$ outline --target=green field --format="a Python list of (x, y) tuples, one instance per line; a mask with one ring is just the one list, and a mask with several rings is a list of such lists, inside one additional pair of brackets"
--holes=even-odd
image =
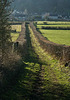
[[(38, 21), (37, 23), (37, 27), (44, 37), (45, 37), (49, 38), (47, 39), (55, 43), (60, 44), (66, 45), (70, 45), (70, 30), (57, 30), (59, 28), (70, 28), (70, 22), (66, 22), (56, 21)], [(42, 29), (42, 27), (48, 27), (46, 28), (50, 27), (49, 31), (48, 29)], [(55, 30), (53, 29), (54, 27), (55, 29)], [(52, 27), (52, 31), (51, 29)]]
[(53, 27), (59, 28), (57, 27), (66, 28), (70, 28), (70, 25), (37, 25), (37, 28), (48, 27), (52, 27), (55, 28)]
[(13, 42), (15, 42), (18, 37), (19, 37), (19, 33), (11, 33), (12, 41)]
[(12, 40), (14, 43), (19, 36), (19, 32), (21, 32), (21, 25), (11, 25), (11, 30), (14, 30), (12, 31), (16, 30), (16, 32), (11, 33)]
[(70, 25), (70, 22), (57, 21), (39, 21), (36, 23), (39, 25), (43, 25), (44, 23), (45, 22), (46, 24), (53, 25)]
[(46, 30), (40, 29), (41, 32), (44, 37), (46, 37), (51, 41), (55, 43), (61, 44), (70, 45), (70, 30)]
[(16, 32), (21, 32), (21, 25), (11, 25), (12, 30), (16, 30)]

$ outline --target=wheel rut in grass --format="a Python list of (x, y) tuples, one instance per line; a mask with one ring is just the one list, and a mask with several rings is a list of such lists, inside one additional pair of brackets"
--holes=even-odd
[(45, 65), (44, 63), (40, 61), (38, 53), (37, 55), (36, 53), (33, 47), (32, 47), (30, 34), (28, 28), (27, 24), (26, 27), (26, 35), (27, 45), (26, 43), (27, 49), (27, 54), (26, 54), (24, 59), (22, 56), (22, 60), (23, 60), (25, 64), (26, 65), (22, 66), (21, 71), (19, 74), (20, 74), (18, 79), (17, 80), (16, 85), (14, 85), (13, 84), (12, 89), (8, 90), (8, 92), (4, 95), (3, 96), (3, 100), (68, 100), (70, 99), (69, 92), (70, 94), (69, 90), (70, 88), (68, 88), (68, 91), (66, 87), (65, 89), (63, 84), (62, 86), (59, 82), (59, 80), (58, 80), (54, 70), (51, 66), (51, 65), (46, 63)]
[(27, 33), (26, 31), (27, 35), (27, 39), (28, 51), (27, 49), (28, 53), (28, 56), (27, 57), (29, 62), (33, 62), (35, 64), (33, 65), (38, 64), (39, 69), (35, 71), (35, 79), (33, 81), (32, 88), (30, 96), (30, 99), (28, 100), (44, 100), (43, 95), (42, 89), (42, 85), (44, 81), (44, 80), (43, 76), (42, 71), (44, 71), (44, 69), (41, 62), (39, 61), (39, 57), (35, 52), (31, 44), (31, 40), (30, 35), (28, 28), (28, 26), (26, 26), (27, 28)]
[[(56, 76), (54, 72), (50, 66), (51, 65), (47, 65), (47, 63), (45, 66), (43, 61), (42, 63), (39, 59), (39, 57), (36, 53), (35, 55), (35, 52), (31, 44), (31, 38), (28, 32), (30, 31), (27, 32), (27, 36), (28, 40), (27, 38), (28, 42), (27, 43), (28, 47), (28, 51), (27, 49), (28, 53), (28, 57), (27, 57), (29, 61), (30, 63), (30, 61), (36, 63), (34, 64), (38, 63), (39, 64), (38, 68), (39, 67), (41, 68), (39, 70), (35, 72), (35, 80), (33, 80), (32, 88), (30, 96), (30, 100), (37, 100), (35, 99), (40, 100), (48, 100), (49, 97), (51, 99), (49, 100), (53, 99), (52, 100), (60, 98), (60, 96), (59, 96), (62, 92), (61, 88), (60, 90), (61, 87), (60, 87)], [(33, 55), (30, 54), (31, 52), (32, 54)], [(46, 78), (45, 76), (46, 74)], [(57, 91), (58, 89), (58, 93)]]
[(40, 65), (40, 70), (36, 72), (36, 75), (32, 88), (31, 100), (44, 100), (42, 87), (44, 80), (42, 74), (41, 76), (42, 72), (42, 65), (40, 63), (39, 67)]
[[(41, 70), (39, 70), (35, 81), (37, 82), (34, 83), (33, 92), (37, 93), (33, 96), (36, 97), (37, 96), (39, 100), (48, 100), (50, 97), (50, 100), (55, 100), (53, 99), (57, 100), (55, 99), (60, 100), (58, 99), (64, 100), (68, 99), (69, 100), (70, 95), (69, 97), (70, 91), (66, 88), (64, 87), (66, 86), (67, 88), (67, 86), (63, 84), (61, 83), (60, 82), (60, 81), (57, 77), (55, 70), (55, 68), (53, 68), (52, 69), (51, 64), (46, 65), (48, 64), (44, 65), (44, 63), (43, 61), (41, 68)], [(40, 85), (39, 81), (40, 82), (42, 83), (41, 87)], [(66, 95), (65, 92), (65, 91), (67, 91)], [(40, 63), (39, 61), (40, 65), (41, 65), (41, 61)], [(40, 61), (39, 58), (37, 59)], [(45, 72), (43, 72), (44, 69)], [(40, 76), (43, 75), (42, 77)], [(43, 77), (43, 82), (42, 80)]]

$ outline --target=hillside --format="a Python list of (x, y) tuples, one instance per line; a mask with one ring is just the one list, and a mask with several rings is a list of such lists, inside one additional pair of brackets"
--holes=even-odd
[[(29, 13), (34, 13), (35, 12), (39, 13), (46, 12), (51, 12), (55, 13), (53, 12), (60, 14), (69, 14), (70, 16), (70, 9), (69, 11), (70, 7), (70, 0), (15, 0), (14, 3), (14, 5), (15, 9), (23, 11), (25, 9), (27, 9)], [(20, 3), (20, 7), (19, 5)]]

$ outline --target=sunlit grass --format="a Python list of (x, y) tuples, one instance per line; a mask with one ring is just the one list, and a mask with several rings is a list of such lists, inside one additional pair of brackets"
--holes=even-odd
[(46, 64), (47, 62), (47, 57), (45, 56), (45, 52), (44, 51), (40, 46), (40, 45), (37, 40), (33, 34), (33, 32), (31, 28), (29, 26), (30, 33), (31, 31), (30, 37), (31, 35), (31, 41), (32, 45), (34, 48), (36, 53), (39, 57), (39, 61), (42, 63)]
[[(25, 65), (22, 65), (21, 70), (17, 76), (19, 75), (18, 80), (14, 86), (12, 86), (12, 90), (8, 89), (8, 92), (5, 93), (5, 95), (3, 95), (4, 100), (33, 100), (32, 96), (36, 96), (37, 92), (33, 90), (36, 90), (36, 87), (41, 87), (40, 90), (41, 88), (40, 92), (42, 89), (42, 94), (39, 98), (40, 100), (40, 97), (44, 96), (44, 99), (42, 100), (48, 100), (49, 97), (50, 99), (51, 100), (66, 100), (68, 96), (69, 98), (70, 88), (70, 80), (69, 82), (70, 71), (68, 67), (65, 68), (63, 65), (60, 65), (59, 61), (55, 59), (54, 59), (40, 47), (40, 43), (38, 41), (35, 37), (32, 30), (29, 27), (30, 33), (31, 43), (33, 48), (32, 48), (39, 57), (38, 61), (39, 60), (42, 61), (42, 68), (43, 68), (41, 71), (40, 66), (40, 65), (37, 61), (36, 63), (32, 62), (27, 62), (23, 61), (23, 64)], [(57, 97), (56, 99), (52, 99), (53, 97)], [(39, 82), (42, 81), (41, 83), (42, 83), (42, 86), (40, 86), (41, 84)], [(39, 81), (39, 78), (43, 79)], [(29, 58), (27, 59), (30, 59), (29, 54), (28, 56)], [(36, 84), (37, 83), (40, 85), (39, 86)], [(38, 100), (39, 99), (34, 99), (34, 100)], [(34, 55), (31, 56), (34, 57)]]
[(46, 37), (51, 41), (55, 43), (61, 44), (70, 45), (70, 30), (44, 30), (40, 29), (41, 32), (44, 37)]
[[(39, 59), (42, 59), (43, 63), (44, 63), (44, 62), (48, 64), (49, 65), (45, 66), (45, 74), (47, 74), (47, 71), (48, 73), (51, 72), (49, 75), (51, 79), (51, 80), (56, 81), (52, 79), (55, 77), (55, 76), (52, 75), (51, 77), (52, 71), (53, 73), (54, 72), (57, 78), (57, 80), (58, 80), (60, 84), (67, 84), (68, 86), (69, 82), (68, 80), (69, 78), (69, 72), (70, 72), (68, 67), (65, 68), (64, 65), (60, 65), (59, 61), (55, 59), (54, 59), (46, 52), (41, 48), (39, 43), (38, 42), (35, 38), (32, 32), (31, 30), (31, 32), (32, 44), (36, 52), (39, 56)], [(46, 76), (45, 78), (47, 78)], [(48, 71), (48, 70), (49, 70), (49, 71)], [(51, 71), (50, 71), (50, 70), (51, 70)], [(53, 76), (53, 78), (52, 77)]]
[(12, 29), (12, 30), (16, 30), (16, 32), (21, 32), (21, 25), (11, 25)]
[(11, 33), (12, 41), (13, 42), (15, 42), (18, 37), (19, 37), (19, 33)]
[[(19, 35), (19, 33), (18, 32), (21, 32), (21, 25), (11, 25), (12, 30), (15, 31), (15, 33), (11, 33), (12, 41), (15, 42)], [(15, 31), (16, 30), (16, 31)]]
[(54, 27), (59, 28), (57, 27), (66, 28), (70, 28), (70, 25), (56, 25), (52, 24), (54, 25), (37, 25), (37, 28), (48, 27)]
[(52, 24), (57, 25), (70, 25), (70, 22), (60, 21), (47, 21), (47, 24), (51, 24), (54, 25)]
[(44, 25), (44, 22), (46, 22), (46, 24), (55, 25), (70, 25), (70, 22), (57, 21), (41, 21), (37, 21), (37, 24), (41, 24)]
[[(31, 38), (32, 44), (35, 50), (35, 51), (39, 56), (39, 58), (43, 64), (48, 64), (46, 65), (48, 66), (44, 65), (45, 69), (45, 70), (44, 74), (45, 73), (44, 77), (46, 81), (47, 79), (52, 81), (53, 82), (58, 82), (63, 85), (65, 85), (63, 84), (69, 85), (69, 79), (68, 81), (69, 77), (69, 72), (70, 72), (68, 67), (65, 68), (64, 65), (60, 65), (59, 61), (55, 59), (52, 59), (54, 58), (50, 56), (52, 55), (50, 55), (41, 48), (40, 45), (37, 40), (33, 34), (32, 30), (30, 29), (31, 34)], [(56, 80), (53, 78), (56, 77)], [(48, 73), (48, 77), (47, 75)], [(46, 84), (45, 85), (46, 87)]]

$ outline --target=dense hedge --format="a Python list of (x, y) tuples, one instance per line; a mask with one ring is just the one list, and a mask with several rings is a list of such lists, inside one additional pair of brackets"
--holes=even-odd
[(40, 44), (40, 45), (44, 50), (45, 48), (45, 52), (46, 51), (61, 61), (65, 63), (69, 63), (70, 61), (70, 46), (68, 46), (57, 44), (45, 39), (42, 35), (38, 32), (33, 24), (34, 23), (30, 23), (30, 27), (31, 27), (35, 36), (38, 40)]
[(70, 27), (60, 27), (54, 26), (56, 27), (50, 26), (52, 27), (48, 26), (42, 26), (41, 29), (47, 29), (58, 30), (70, 30)]
[(23, 23), (21, 27), (21, 33), (20, 31), (19, 36), (14, 44), (16, 45), (14, 46), (16, 46), (18, 42), (18, 47), (14, 48), (17, 49), (18, 51), (21, 55), (21, 56), (25, 57), (27, 52), (26, 49), (27, 51), (27, 44), (26, 46), (27, 42), (26, 35), (26, 30), (25, 23)]
[[(8, 60), (9, 63), (6, 65), (1, 66), (1, 62), (0, 65), (0, 98), (3, 98), (2, 97), (2, 96), (5, 92), (11, 88), (12, 88), (13, 85), (16, 84), (17, 79), (18, 79), (21, 72), (23, 68), (24, 65), (25, 67), (25, 65), (22, 60), (19, 54), (18, 54), (19, 52), (22, 56), (25, 55), (26, 51), (26, 33), (25, 35), (26, 31), (25, 24), (24, 22), (22, 25), (22, 31), (21, 31), (19, 36), (15, 43), (14, 42), (14, 47), (15, 51), (18, 51), (16, 52), (12, 52), (7, 60)], [(11, 49), (13, 49), (12, 46)], [(12, 44), (13, 46), (13, 43)], [(3, 99), (0, 99), (1, 100)]]
[(19, 22), (21, 23), (17, 22), (18, 23), (13, 22), (12, 24), (12, 22), (8, 24), (13, 25), (21, 25), (23, 23)]

